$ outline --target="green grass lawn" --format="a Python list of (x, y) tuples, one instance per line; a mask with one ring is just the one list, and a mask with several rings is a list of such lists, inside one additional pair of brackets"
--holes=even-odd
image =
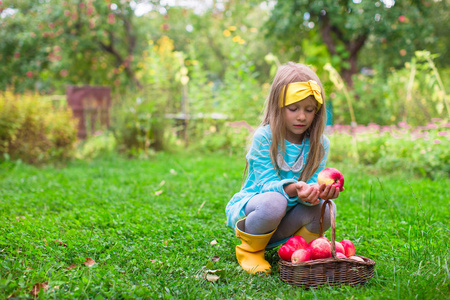
[[(188, 155), (159, 154), (150, 160), (103, 159), (92, 162), (74, 162), (63, 168), (38, 168), (10, 163), (0, 164), (0, 298), (34, 298), (29, 293), (37, 283), (48, 283), (47, 289), (42, 288), (39, 297), (43, 299), (230, 299), (298, 299), (302, 298), (331, 299), (450, 299), (449, 254), (449, 179), (433, 181), (402, 176), (400, 172), (394, 175), (370, 174), (361, 168), (349, 165), (329, 165), (340, 169), (346, 177), (346, 190), (337, 201), (336, 240), (347, 238), (354, 241), (357, 254), (372, 258), (376, 263), (375, 277), (362, 287), (326, 287), (309, 291), (283, 283), (279, 277), (277, 250), (266, 251), (266, 257), (274, 267), (272, 275), (251, 276), (241, 270), (235, 258), (234, 248), (238, 241), (231, 230), (225, 226), (225, 206), (228, 200), (240, 187), (244, 162), (243, 157)], [(220, 277), (216, 282), (205, 280), (206, 268), (216, 270)], [(89, 267), (84, 264), (88, 257), (96, 263)]]

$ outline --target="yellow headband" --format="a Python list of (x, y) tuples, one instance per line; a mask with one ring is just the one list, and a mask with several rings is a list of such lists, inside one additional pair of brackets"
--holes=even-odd
[(323, 103), (320, 86), (314, 80), (310, 80), (307, 82), (294, 82), (287, 85), (287, 89), (285, 97), (285, 101), (283, 101), (283, 97), (285, 93), (285, 85), (280, 94), (280, 107), (284, 107), (302, 100), (311, 95), (313, 95), (318, 103), (317, 112)]

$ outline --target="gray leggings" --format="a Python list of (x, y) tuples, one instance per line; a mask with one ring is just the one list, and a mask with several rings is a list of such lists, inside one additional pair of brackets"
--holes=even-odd
[[(262, 234), (270, 232), (277, 228), (270, 241), (272, 243), (282, 240), (291, 236), (297, 231), (304, 226), (312, 233), (319, 233), (321, 207), (323, 200), (317, 205), (313, 206), (307, 206), (299, 203), (286, 213), (287, 204), (287, 200), (282, 194), (275, 192), (268, 192), (256, 195), (250, 199), (245, 208), (246, 218), (244, 231), (251, 234)], [(324, 216), (323, 227), (324, 232), (331, 226), (329, 209), (327, 205)], [(336, 205), (333, 203), (335, 214), (336, 216)]]

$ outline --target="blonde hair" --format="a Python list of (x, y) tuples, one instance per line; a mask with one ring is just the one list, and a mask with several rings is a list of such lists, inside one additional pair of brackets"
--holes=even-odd
[[(278, 174), (280, 173), (280, 166), (278, 166), (276, 158), (280, 147), (284, 158), (285, 151), (286, 125), (283, 112), (286, 107), (280, 107), (280, 94), (284, 86), (293, 82), (306, 82), (309, 80), (313, 80), (317, 82), (321, 89), (323, 104), (317, 112), (311, 125), (303, 137), (304, 140), (308, 134), (310, 141), (310, 148), (306, 164), (301, 173), (299, 181), (308, 181), (314, 174), (317, 170), (324, 155), (325, 151), (321, 141), (325, 126), (326, 119), (325, 102), (325, 97), (322, 85), (318, 77), (312, 69), (305, 65), (291, 62), (279, 67), (272, 83), (270, 92), (265, 104), (265, 110), (262, 121), (261, 126), (270, 125), (272, 136), (272, 143), (270, 147), (270, 157), (273, 164), (276, 169)], [(314, 96), (310, 96), (315, 101)], [(282, 97), (284, 103), (284, 95)]]

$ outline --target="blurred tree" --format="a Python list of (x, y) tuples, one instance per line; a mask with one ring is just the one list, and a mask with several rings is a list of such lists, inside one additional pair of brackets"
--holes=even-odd
[[(260, 4), (265, 1), (259, 0), (235, 1), (235, 0), (213, 1), (198, 0), (190, 2), (198, 6), (172, 6), (166, 5), (164, 9), (166, 13), (158, 17), (153, 13), (149, 13), (149, 17), (153, 18), (159, 25), (163, 33), (172, 39), (176, 50), (186, 53), (189, 60), (201, 61), (203, 68), (208, 71), (209, 79), (215, 82), (223, 80), (227, 69), (233, 62), (244, 57), (235, 57), (231, 55), (235, 42), (231, 42), (233, 38), (242, 44), (246, 46), (246, 50), (248, 62), (254, 64), (263, 83), (269, 76), (270, 67), (264, 60), (265, 55), (270, 52), (272, 42), (265, 39), (259, 29), (269, 17), (270, 11)], [(160, 32), (150, 38), (154, 40), (158, 39)]]
[(230, 55), (234, 43), (229, 43), (232, 37), (245, 44), (249, 64), (254, 64), (262, 81), (268, 80), (270, 67), (264, 60), (264, 56), (270, 51), (270, 42), (264, 40), (259, 29), (269, 16), (269, 10), (260, 4), (264, 2), (260, 0), (236, 1), (232, 0), (212, 2), (203, 0), (179, 3), (172, 3), (153, 0), (130, 1), (60, 0), (36, 1), (14, 0), (0, 1), (1, 16), (0, 21), (0, 64), (0, 88), (5, 89), (8, 85), (19, 91), (34, 89), (62, 92), (66, 84), (110, 85), (122, 90), (131, 86), (140, 87), (143, 83), (137, 78), (136, 73), (142, 71), (139, 65), (150, 40), (155, 42), (165, 35), (174, 41), (174, 50), (185, 52), (188, 64), (192, 61), (201, 61), (203, 69), (207, 70), (209, 79), (214, 82), (223, 80), (227, 68), (233, 61), (243, 58)]
[(12, 1), (5, 0), (1, 3), (2, 13), (0, 21), (0, 78), (0, 88), (5, 89), (8, 85), (19, 91), (30, 89), (48, 90), (58, 87), (58, 82), (68, 84), (81, 84), (122, 86), (130, 83), (138, 88), (141, 84), (135, 75), (137, 63), (135, 59), (147, 46), (145, 35), (150, 26), (142, 24), (143, 19), (137, 18), (129, 1), (110, 1), (77, 0), (65, 1), (61, 0), (33, 1), (18, 0)]
[[(394, 62), (399, 65), (413, 56), (415, 50), (432, 48), (439, 44), (440, 34), (449, 33), (435, 30), (435, 24), (432, 19), (448, 19), (447, 1), (415, 0), (383, 0), (379, 1), (349, 0), (324, 0), (320, 1), (304, 0), (288, 0), (277, 2), (267, 23), (268, 35), (277, 40), (279, 48), (292, 51), (292, 55), (296, 57), (305, 51), (301, 43), (310, 36), (312, 31), (320, 34), (321, 40), (326, 46), (332, 57), (332, 64), (340, 70), (341, 75), (349, 86), (353, 85), (352, 76), (359, 71), (359, 55), (364, 47), (370, 45), (372, 50), (367, 52), (369, 56), (365, 61), (374, 64), (380, 59), (384, 59), (391, 67)], [(392, 60), (392, 56), (399, 57), (405, 58)], [(448, 34), (443, 36), (448, 42)]]

